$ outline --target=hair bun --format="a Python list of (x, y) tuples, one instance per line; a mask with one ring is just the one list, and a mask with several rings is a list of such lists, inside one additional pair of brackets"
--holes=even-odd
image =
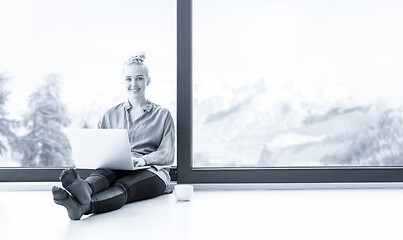
[(131, 58), (127, 61), (127, 65), (135, 64), (139, 64), (143, 63), (146, 57), (146, 53), (144, 52), (140, 52), (135, 55), (130, 57)]

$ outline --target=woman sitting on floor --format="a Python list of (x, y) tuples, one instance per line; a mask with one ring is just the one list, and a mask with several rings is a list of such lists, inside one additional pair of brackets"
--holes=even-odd
[(54, 186), (52, 190), (55, 203), (66, 207), (70, 219), (78, 220), (85, 214), (102, 213), (118, 209), (127, 203), (155, 197), (167, 192), (170, 181), (169, 166), (173, 163), (175, 151), (174, 147), (175, 137), (174, 122), (169, 111), (145, 98), (145, 91), (150, 82), (148, 68), (144, 65), (145, 53), (139, 53), (128, 60), (124, 66), (124, 82), (128, 95), (128, 100), (113, 107), (106, 112), (99, 123), (99, 128), (112, 128), (127, 129), (129, 138), (134, 166), (153, 166), (144, 170), (130, 171), (121, 171), (106, 169), (97, 169), (85, 180), (81, 179), (74, 167), (62, 171), (60, 178), (62, 186), (67, 190)]

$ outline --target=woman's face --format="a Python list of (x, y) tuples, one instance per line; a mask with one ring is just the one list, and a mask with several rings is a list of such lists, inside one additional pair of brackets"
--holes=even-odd
[(124, 70), (124, 81), (126, 89), (129, 95), (133, 97), (144, 96), (146, 87), (148, 86), (150, 82), (150, 78), (148, 76), (146, 71), (143, 67), (134, 65), (130, 66), (126, 66)]

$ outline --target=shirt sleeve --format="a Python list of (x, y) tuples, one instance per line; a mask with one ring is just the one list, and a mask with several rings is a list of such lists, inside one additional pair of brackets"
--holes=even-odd
[(141, 157), (145, 160), (147, 165), (154, 165), (165, 166), (172, 165), (174, 161), (175, 151), (175, 132), (174, 123), (171, 115), (168, 111), (168, 114), (164, 124), (164, 128), (162, 140), (157, 150)]
[(98, 123), (97, 127), (99, 128), (97, 129), (102, 129), (103, 128), (102, 125), (102, 121), (101, 119)]
[(107, 118), (106, 114), (104, 114), (100, 121), (98, 123), (98, 129), (104, 129), (111, 128), (107, 126), (110, 124), (108, 124), (109, 122)]

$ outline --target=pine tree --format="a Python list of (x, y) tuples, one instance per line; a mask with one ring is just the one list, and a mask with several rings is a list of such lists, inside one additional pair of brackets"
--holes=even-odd
[(14, 132), (12, 131), (15, 126), (17, 125), (17, 121), (13, 120), (7, 118), (8, 113), (5, 109), (5, 105), (7, 101), (9, 93), (9, 92), (4, 89), (4, 86), (7, 80), (7, 78), (3, 75), (5, 74), (0, 74), (0, 155), (2, 155), (8, 150), (7, 145), (9, 145), (13, 143), (16, 137)]
[(23, 157), (21, 161), (22, 166), (39, 167), (53, 167), (72, 166), (71, 151), (67, 137), (61, 130), (63, 127), (67, 127), (71, 122), (67, 114), (67, 109), (60, 99), (60, 85), (61, 83), (59, 75), (49, 75), (45, 80), (44, 84), (31, 94), (29, 98), (28, 110), (23, 122), (25, 127), (29, 132), (18, 139), (18, 151), (22, 153)]

